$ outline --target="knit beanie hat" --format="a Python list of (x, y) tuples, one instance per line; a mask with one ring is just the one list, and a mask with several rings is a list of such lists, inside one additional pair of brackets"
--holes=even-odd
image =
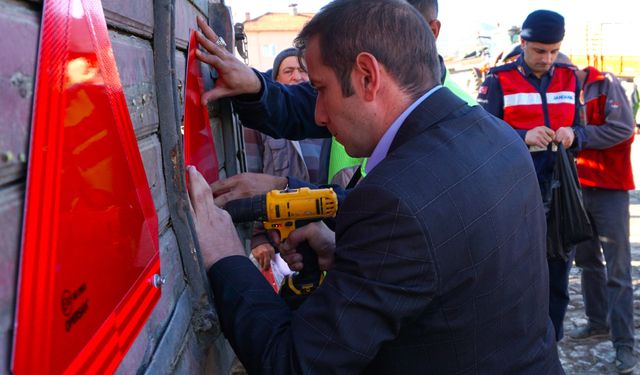
[(552, 44), (557, 43), (563, 40), (565, 32), (564, 25), (564, 17), (555, 12), (547, 10), (536, 10), (528, 15), (523, 24), (520, 36), (524, 41), (537, 42), (547, 44)]
[(295, 48), (287, 48), (279, 53), (276, 57), (273, 64), (272, 74), (272, 78), (275, 80), (278, 74), (279, 70), (279, 68), (284, 59), (291, 56), (298, 56), (298, 50)]

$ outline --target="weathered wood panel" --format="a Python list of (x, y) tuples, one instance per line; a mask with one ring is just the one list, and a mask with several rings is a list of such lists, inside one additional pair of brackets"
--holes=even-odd
[[(185, 283), (181, 260), (175, 235), (169, 230), (164, 233), (160, 239), (161, 274), (165, 277), (165, 283), (162, 288), (161, 298), (143, 329), (118, 368), (117, 373), (126, 374), (136, 373), (141, 368), (146, 368), (153, 357), (154, 352), (165, 332), (167, 324), (176, 318), (174, 311), (180, 297), (185, 291)], [(185, 317), (183, 324), (189, 324), (190, 315)]]
[(175, 305), (171, 319), (168, 324), (164, 333), (147, 369), (149, 374), (175, 373), (175, 367), (179, 360), (184, 355), (183, 348), (193, 312), (189, 290), (185, 289), (181, 294)]
[(157, 133), (138, 142), (147, 179), (152, 195), (155, 207), (157, 212), (160, 231), (162, 233), (169, 225), (170, 217), (166, 193), (166, 189), (162, 167), (161, 145)]
[(133, 1), (111, 0), (102, 0), (105, 16), (109, 25), (125, 30), (136, 35), (142, 36), (147, 39), (151, 38), (153, 31), (153, 24), (154, 20), (153, 13), (153, 0), (137, 0)]
[[(234, 358), (233, 352), (230, 351), (227, 342), (221, 338), (215, 342), (212, 346), (204, 349), (197, 336), (192, 329), (189, 329), (184, 341), (186, 343), (182, 349), (183, 354), (171, 373), (180, 374), (196, 374), (219, 375), (228, 374)], [(155, 374), (149, 370), (148, 374)]]
[[(208, 0), (190, 0), (190, 1), (198, 10), (204, 14), (207, 14), (208, 10)], [(218, 1), (212, 1), (212, 3), (218, 3)]]
[(178, 106), (179, 104), (178, 112), (180, 116), (180, 123), (183, 124), (184, 118), (184, 103), (186, 84), (186, 53), (182, 51), (175, 51), (175, 68), (177, 80), (178, 98)]
[[(150, 189), (156, 206), (160, 227), (161, 274), (166, 278), (161, 299), (117, 371), (121, 373), (227, 373), (233, 358), (227, 342), (220, 333), (206, 293), (206, 281), (194, 250), (185, 210), (186, 193), (180, 185), (184, 174), (177, 159), (181, 155), (174, 137), (182, 116), (184, 101), (185, 52), (190, 28), (194, 28), (196, 14), (207, 15), (209, 0), (177, 0), (172, 6), (170, 1), (155, 9), (157, 0), (124, 1), (102, 0), (115, 57)], [(21, 0), (0, 0), (0, 51), (11, 51), (10, 57), (4, 54), (0, 56), (0, 127), (3, 135), (0, 139), (0, 250), (0, 374), (9, 373), (23, 203), (25, 170), (29, 137), (39, 27), (42, 2)], [(159, 108), (159, 102), (172, 103), (159, 100), (156, 42), (158, 38), (166, 38), (175, 31), (175, 45), (169, 48), (176, 61), (164, 70), (175, 72), (177, 91), (171, 90), (171, 85), (163, 84), (163, 88), (176, 98), (176, 120), (160, 121), (160, 113), (167, 108)], [(219, 119), (212, 119), (220, 164), (224, 167), (225, 150)], [(174, 10), (175, 23), (163, 24), (162, 34), (154, 35), (159, 24), (171, 19)], [(159, 128), (161, 124), (174, 133), (173, 139)], [(176, 194), (181, 202), (176, 206)]]
[(212, 375), (227, 374), (235, 356), (229, 349), (228, 343), (221, 334), (211, 345), (205, 345), (195, 332), (192, 322), (193, 316), (193, 306), (190, 300), (194, 297), (190, 294), (189, 289), (185, 289), (176, 304), (174, 313), (163, 337), (150, 363), (145, 369), (145, 373), (150, 375), (161, 374), (208, 374)]
[(0, 185), (23, 178), (25, 173), (32, 105), (36, 56), (38, 43), (39, 23), (40, 13), (23, 4), (5, 0), (0, 0), (0, 49), (1, 53), (12, 58), (1, 58), (0, 69), (0, 126), (2, 136), (0, 136)]
[(176, 0), (175, 7), (176, 11), (175, 18), (175, 32), (176, 46), (181, 49), (186, 49), (189, 40), (190, 30), (197, 28), (196, 19), (196, 15), (207, 17), (207, 12), (201, 12), (190, 2), (186, 0)]
[(24, 194), (24, 184), (17, 184), (0, 190), (0, 373), (9, 373), (9, 363), (13, 337), (13, 323), (15, 304), (15, 288), (18, 272), (20, 239), (21, 231)]
[(140, 139), (158, 131), (157, 102), (155, 98), (155, 90), (153, 52), (150, 42), (139, 38), (111, 31), (110, 37), (119, 73), (131, 119), (136, 135)]

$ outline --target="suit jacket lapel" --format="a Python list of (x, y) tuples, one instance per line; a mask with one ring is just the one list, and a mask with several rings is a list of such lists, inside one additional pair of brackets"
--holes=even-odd
[(466, 105), (466, 102), (458, 97), (445, 87), (442, 87), (432, 94), (417, 107), (414, 110), (407, 118), (398, 131), (390, 147), (389, 152), (393, 152), (397, 148), (420, 133), (424, 132), (428, 128), (441, 121), (454, 111)]

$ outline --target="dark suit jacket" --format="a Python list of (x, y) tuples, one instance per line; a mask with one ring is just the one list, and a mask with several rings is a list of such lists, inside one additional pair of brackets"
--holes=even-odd
[(545, 247), (545, 219), (531, 157), (517, 134), (509, 126), (478, 107), (469, 107), (444, 87), (433, 94), (412, 112), (396, 135), (387, 157), (348, 195), (337, 216), (335, 263), (322, 285), (295, 314), (290, 313), (249, 261), (241, 257), (228, 257), (215, 264), (209, 273), (223, 332), (250, 373), (381, 374), (538, 374), (561, 373), (552, 327), (548, 315), (548, 280)]

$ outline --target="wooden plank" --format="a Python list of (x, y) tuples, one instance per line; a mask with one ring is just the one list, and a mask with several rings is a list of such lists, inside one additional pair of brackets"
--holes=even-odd
[[(242, 374), (246, 372), (235, 372), (231, 371), (233, 362), (235, 355), (228, 342), (223, 335), (218, 336), (214, 342), (209, 346), (203, 346), (193, 330), (189, 330), (184, 340), (184, 348), (182, 348), (182, 353), (174, 367), (174, 373), (179, 374)], [(153, 374), (149, 370), (146, 374)]]
[(20, 237), (20, 230), (22, 222), (23, 210), (24, 184), (16, 184), (0, 190), (0, 374), (9, 370), (9, 364), (5, 361), (9, 359), (12, 345), (13, 326), (17, 279), (17, 273), (19, 261)]
[(186, 289), (177, 302), (173, 315), (151, 361), (146, 368), (144, 373), (150, 375), (161, 373), (182, 374), (228, 374), (233, 362), (235, 355), (227, 340), (220, 333), (215, 337), (208, 337), (204, 341), (202, 336), (198, 337), (195, 331), (192, 322), (193, 307), (188, 300), (194, 297), (189, 294), (189, 289)]
[(151, 191), (158, 217), (160, 231), (163, 231), (163, 228), (168, 227), (170, 218), (167, 200), (165, 183), (162, 168), (162, 153), (160, 141), (157, 135), (153, 135), (139, 141), (139, 147), (149, 187)]
[(40, 14), (22, 4), (4, 0), (0, 0), (0, 51), (11, 52), (0, 54), (0, 114), (0, 130), (5, 136), (0, 137), (0, 185), (24, 178), (28, 145), (34, 82), (36, 54), (37, 52)]
[(110, 30), (110, 37), (121, 81), (124, 91), (134, 130), (139, 139), (156, 132), (158, 127), (157, 102), (155, 88), (153, 51), (149, 42), (139, 38), (118, 33)]
[[(216, 151), (217, 157), (219, 161), (225, 160), (225, 146), (224, 142), (223, 133), (222, 123), (219, 117), (210, 117), (212, 128), (212, 132), (214, 140), (216, 147)], [(219, 172), (220, 178), (226, 178), (227, 176), (225, 167), (226, 163), (219, 163), (220, 170)]]
[(132, 1), (110, 0), (103, 0), (102, 3), (104, 12), (108, 25), (116, 27), (127, 31), (135, 35), (141, 36), (147, 39), (151, 39), (153, 32), (153, 23), (154, 19), (153, 10), (153, 0), (140, 0)]
[[(188, 325), (188, 318), (174, 312), (181, 297), (185, 292), (186, 287), (176, 238), (172, 230), (167, 230), (160, 238), (161, 273), (165, 278), (165, 283), (162, 288), (161, 298), (148, 320), (116, 372), (122, 374), (131, 374), (138, 373), (140, 369), (146, 367), (151, 360), (158, 345), (162, 338), (168, 324), (172, 324), (176, 318), (185, 320)], [(171, 343), (177, 353), (180, 343), (175, 336), (175, 341)], [(182, 306), (183, 310), (189, 306)]]
[(187, 0), (176, 0), (175, 25), (175, 32), (176, 46), (181, 49), (186, 49), (189, 41), (189, 33), (190, 29), (197, 29), (196, 20), (196, 16), (200, 15), (206, 18), (207, 14), (201, 12), (191, 3)]
[[(146, 373), (150, 374), (167, 373), (177, 373), (175, 370), (175, 365), (178, 359), (182, 354), (183, 343), (190, 328), (191, 319), (193, 312), (191, 304), (191, 297), (188, 289), (184, 289), (176, 303), (171, 318), (152, 358), (147, 367)], [(194, 372), (198, 374), (203, 372)]]
[[(145, 371), (146, 374), (165, 373), (204, 373), (201, 367), (182, 367), (183, 356), (194, 359), (189, 363), (201, 363), (205, 357), (204, 350), (209, 347), (213, 337), (223, 341), (210, 301), (208, 287), (205, 282), (206, 275), (194, 251), (196, 246), (191, 235), (185, 198), (187, 197), (184, 187), (184, 168), (181, 158), (179, 125), (181, 121), (182, 113), (179, 93), (175, 91), (180, 79), (183, 83), (180, 91), (184, 90), (184, 55), (179, 49), (185, 49), (188, 35), (188, 28), (182, 27), (182, 34), (176, 30), (176, 38), (170, 38), (171, 32), (177, 24), (195, 24), (195, 14), (185, 16), (185, 3), (175, 4), (174, 0), (156, 0), (154, 47), (154, 53), (156, 65), (156, 79), (161, 138), (163, 143), (163, 159), (172, 226), (175, 230), (186, 279), (189, 287), (179, 301), (164, 335)], [(211, 365), (209, 373), (228, 373), (229, 368), (225, 366), (226, 362), (215, 354), (206, 361)], [(175, 25), (165, 12), (177, 11), (180, 7), (181, 16), (175, 15)], [(191, 368), (195, 371), (178, 371)], [(195, 340), (189, 339), (188, 336), (194, 336)], [(188, 315), (189, 322), (184, 322)]]
[(180, 118), (180, 123), (182, 124), (184, 120), (184, 104), (186, 68), (186, 53), (181, 51), (177, 50), (175, 54), (175, 62), (177, 83), (179, 112)]
[[(208, 0), (190, 0), (190, 1), (193, 5), (195, 7), (201, 12), (204, 14), (207, 14), (208, 4)], [(219, 0), (215, 0), (210, 2), (214, 3), (218, 3), (221, 1)]]

